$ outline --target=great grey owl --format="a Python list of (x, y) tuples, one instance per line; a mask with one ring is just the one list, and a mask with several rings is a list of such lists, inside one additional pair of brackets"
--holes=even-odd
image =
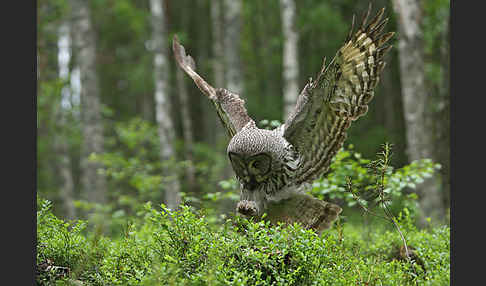
[[(300, 212), (304, 212), (314, 204), (306, 201), (304, 192), (314, 180), (327, 172), (333, 157), (342, 146), (351, 123), (368, 112), (368, 104), (373, 97), (375, 88), (385, 64), (383, 57), (392, 46), (384, 44), (393, 36), (393, 32), (381, 33), (389, 18), (382, 19), (385, 9), (381, 9), (371, 21), (367, 23), (371, 8), (371, 4), (357, 31), (353, 32), (355, 17), (353, 16), (352, 27), (344, 43), (330, 63), (326, 65), (325, 61), (315, 80), (311, 78), (299, 95), (294, 110), (280, 127), (272, 130), (260, 129), (249, 116), (244, 106), (244, 102), (237, 94), (222, 88), (214, 88), (195, 72), (195, 62), (174, 36), (172, 47), (177, 63), (194, 81), (200, 90), (211, 100), (222, 123), (231, 138), (226, 151), (241, 187), (240, 201), (237, 205), (237, 212), (246, 216), (258, 216), (267, 211), (270, 204), (284, 201), (293, 196), (300, 198), (293, 205), (300, 205)], [(321, 217), (317, 217), (307, 226), (319, 229), (327, 228), (342, 210), (339, 206), (318, 200), (317, 209), (321, 208)], [(285, 216), (280, 216), (280, 220), (290, 220)]]

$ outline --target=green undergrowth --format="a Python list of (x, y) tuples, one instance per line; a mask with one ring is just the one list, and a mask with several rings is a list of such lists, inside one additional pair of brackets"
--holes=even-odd
[(139, 219), (127, 223), (122, 235), (115, 238), (106, 237), (83, 221), (66, 222), (54, 216), (51, 211), (51, 202), (38, 198), (37, 227), (37, 285), (450, 285), (450, 229), (446, 225), (417, 230), (405, 210), (398, 219), (409, 246), (414, 255), (412, 261), (400, 256), (401, 239), (393, 228), (367, 226), (365, 231), (362, 225), (340, 220), (335, 225), (320, 236), (297, 225), (287, 226), (271, 226), (265, 222), (253, 222), (238, 217), (226, 218), (220, 223), (216, 223), (202, 212), (184, 205), (179, 211), (170, 211), (163, 206), (155, 207), (147, 202)]

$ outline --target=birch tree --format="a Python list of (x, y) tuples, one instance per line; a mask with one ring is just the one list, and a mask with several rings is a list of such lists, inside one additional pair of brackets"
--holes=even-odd
[[(184, 144), (184, 157), (188, 163), (185, 169), (185, 180), (187, 188), (192, 192), (196, 192), (196, 172), (194, 162), (193, 150), (194, 146), (194, 129), (190, 109), (190, 102), (189, 94), (184, 73), (181, 69), (176, 67), (175, 71), (176, 77), (176, 82), (178, 97), (180, 101), (180, 110), (182, 126), (182, 132)], [(188, 30), (190, 14), (184, 13), (180, 17), (180, 26), (183, 32), (184, 31)], [(201, 6), (201, 3), (196, 3), (200, 6)]]
[(224, 67), (226, 79), (226, 88), (231, 91), (239, 94), (243, 94), (243, 79), (241, 70), (240, 55), (240, 38), (242, 21), (241, 16), (242, 4), (241, 0), (223, 0), (224, 14), (224, 63)]
[(212, 33), (213, 39), (212, 43), (213, 61), (214, 83), (215, 86), (222, 87), (224, 86), (224, 63), (222, 59), (224, 58), (223, 37), (222, 33), (221, 6), (221, 1), (217, 0), (211, 1), (211, 13)]
[(296, 30), (296, 6), (294, 0), (280, 0), (280, 7), (283, 35), (284, 39), (283, 48), (283, 86), (284, 114), (284, 118), (287, 118), (290, 113), (294, 108), (299, 93), (298, 78), (299, 74), (298, 51), (298, 34)]
[[(76, 219), (76, 210), (74, 206), (74, 183), (71, 165), (71, 159), (69, 153), (69, 147), (67, 141), (67, 116), (70, 110), (71, 105), (70, 94), (70, 87), (68, 83), (62, 88), (61, 95), (61, 99), (56, 106), (54, 115), (57, 125), (57, 129), (54, 135), (54, 147), (56, 151), (58, 162), (58, 168), (61, 181), (60, 195), (63, 203), (67, 219)], [(71, 41), (69, 23), (65, 22), (59, 27), (58, 34), (58, 60), (59, 78), (67, 83), (69, 79), (69, 68)]]
[[(242, 0), (215, 0), (211, 2), (211, 17), (213, 33), (212, 52), (213, 50), (213, 62), (215, 86), (224, 87), (231, 91), (240, 94), (244, 98), (243, 89), (243, 78), (241, 69), (240, 54), (240, 38), (242, 23)], [(227, 137), (223, 130), (220, 120), (214, 116), (213, 122), (219, 125), (214, 131), (214, 135), (217, 139), (216, 142), (223, 138), (226, 141)], [(234, 175), (228, 160), (225, 159), (220, 179), (225, 179)], [(223, 148), (222, 156), (227, 157), (226, 152)]]
[[(399, 31), (398, 44), (403, 105), (406, 128), (407, 148), (407, 154), (410, 161), (426, 158), (434, 158), (433, 132), (431, 131), (430, 112), (427, 108), (429, 95), (426, 88), (424, 68), (424, 50), (423, 33), (421, 25), (422, 13), (422, 1), (418, 0), (393, 0), (393, 5), (394, 9), (397, 14)], [(441, 220), (444, 214), (441, 196), (437, 176), (425, 180), (417, 189), (421, 209), (423, 213), (421, 219), (421, 224), (424, 225), (426, 217), (430, 217), (436, 221)]]
[(91, 19), (89, 1), (81, 0), (70, 0), (72, 16), (73, 39), (73, 53), (75, 56), (75, 65), (79, 67), (81, 87), (81, 114), (83, 142), (81, 146), (81, 170), (82, 174), (81, 177), (83, 197), (91, 202), (102, 203), (107, 203), (107, 196), (106, 181), (104, 177), (97, 172), (101, 165), (100, 163), (89, 160), (89, 156), (93, 153), (102, 153), (104, 144), (100, 94), (96, 66), (96, 36)]
[[(175, 158), (175, 150), (174, 145), (175, 139), (174, 124), (170, 114), (169, 87), (169, 71), (167, 36), (167, 30), (165, 18), (165, 8), (162, 0), (150, 0), (150, 4), (152, 31), (152, 37), (154, 53), (154, 74), (156, 111), (156, 120), (158, 127), (158, 132), (160, 143), (160, 155), (162, 163)], [(179, 205), (181, 201), (180, 192), (180, 183), (174, 169), (166, 165), (163, 169), (164, 175), (167, 179), (164, 185), (165, 204), (171, 209), (176, 209)]]

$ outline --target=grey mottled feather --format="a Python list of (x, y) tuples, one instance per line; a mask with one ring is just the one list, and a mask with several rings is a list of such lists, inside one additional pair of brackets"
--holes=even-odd
[(174, 35), (172, 48), (176, 60), (179, 66), (190, 76), (201, 91), (210, 99), (214, 106), (220, 119), (230, 138), (234, 136), (238, 132), (249, 122), (253, 122), (253, 120), (248, 116), (246, 108), (244, 106), (244, 101), (238, 95), (223, 88), (216, 89), (207, 83), (200, 75), (195, 72), (196, 66), (194, 60), (190, 55), (186, 55), (185, 49), (178, 41), (177, 37)]
[(388, 19), (381, 20), (384, 10), (383, 8), (368, 25), (366, 22), (369, 15), (369, 9), (356, 33), (350, 32), (348, 38), (328, 66), (324, 64), (316, 79), (309, 81), (300, 94), (294, 111), (285, 122), (284, 136), (294, 147), (300, 155), (300, 163), (293, 181), (297, 185), (306, 182), (310, 182), (319, 177), (327, 171), (333, 157), (342, 146), (346, 138), (346, 132), (352, 122), (365, 114), (368, 109), (368, 104), (373, 97), (375, 87), (379, 80), (379, 76), (385, 65), (383, 57), (390, 47), (384, 45), (394, 33), (380, 34)]

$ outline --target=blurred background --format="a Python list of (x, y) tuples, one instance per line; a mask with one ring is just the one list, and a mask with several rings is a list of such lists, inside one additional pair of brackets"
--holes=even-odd
[[(224, 87), (241, 95), (250, 114), (261, 127), (271, 128), (283, 122), (296, 97), (310, 77), (316, 77), (325, 56), (330, 61), (342, 44), (351, 26), (353, 14), (357, 15), (357, 25), (368, 8), (368, 1), (346, 0), (246, 0), (37, 0), (37, 7), (37, 129), (37, 195), (52, 201), (55, 214), (67, 219), (89, 218), (113, 233), (128, 218), (135, 217), (146, 201), (156, 205), (163, 203), (173, 209), (183, 202), (218, 216), (233, 213), (239, 194), (225, 151), (228, 139), (209, 101), (176, 65), (171, 48), (172, 38), (175, 33), (196, 62), (198, 73), (215, 87)], [(357, 158), (375, 158), (385, 141), (392, 145), (391, 165), (397, 170), (423, 158), (441, 165), (434, 173), (401, 186), (401, 192), (415, 195), (422, 224), (429, 218), (441, 223), (448, 223), (450, 182), (449, 165), (449, 37), (450, 31), (449, 0), (405, 1), (374, 0), (371, 16), (384, 6), (389, 21), (384, 31), (397, 31), (391, 42), (393, 47), (385, 58), (387, 63), (367, 114), (351, 126), (345, 146)], [(313, 190), (316, 196), (342, 204), (346, 199), (328, 190), (321, 180)]]

